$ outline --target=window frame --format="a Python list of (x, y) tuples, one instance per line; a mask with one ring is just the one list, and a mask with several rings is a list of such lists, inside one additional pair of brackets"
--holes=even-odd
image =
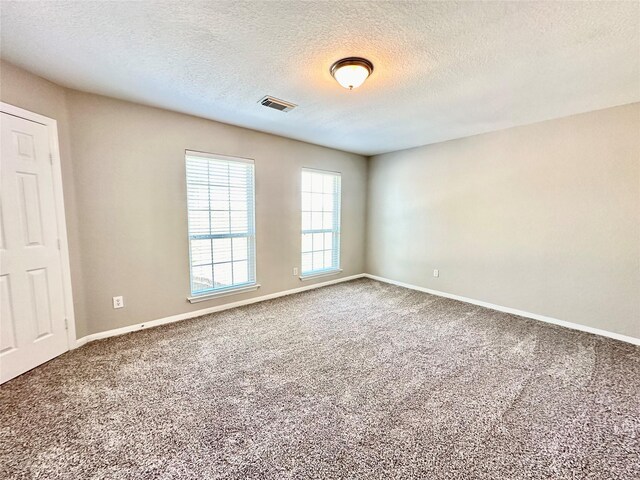
[[(300, 174), (300, 186), (299, 190), (300, 196), (300, 250), (300, 280), (306, 280), (324, 276), (333, 275), (342, 272), (341, 263), (341, 219), (342, 197), (342, 173), (330, 170), (326, 170), (310, 167), (302, 167)], [(330, 229), (303, 229), (303, 216), (306, 211), (303, 208), (303, 193), (314, 193), (303, 191), (303, 186), (302, 177), (305, 172), (312, 173), (318, 173), (324, 175), (330, 175), (336, 177), (337, 181), (337, 191), (334, 195), (333, 227)], [(334, 245), (332, 249), (332, 259), (335, 259), (335, 264), (328, 268), (324, 268), (315, 270), (303, 271), (303, 264), (302, 262), (303, 254), (309, 252), (303, 252), (303, 235), (315, 233), (333, 233)]]
[[(189, 274), (190, 296), (186, 298), (190, 303), (195, 303), (218, 297), (254, 291), (260, 287), (257, 280), (256, 244), (257, 246), (255, 215), (255, 192), (256, 186), (255, 163), (254, 159), (217, 154), (187, 149), (184, 155), (187, 214), (187, 236), (189, 255)], [(192, 235), (190, 221), (189, 190), (189, 182), (187, 165), (188, 157), (194, 157), (202, 159), (217, 160), (224, 162), (240, 164), (247, 164), (251, 166), (251, 179), (250, 192), (251, 198), (247, 200), (247, 231), (240, 233), (231, 231), (231, 223), (229, 227), (229, 233), (215, 234), (214, 233)], [(248, 282), (194, 292), (194, 283), (192, 253), (192, 240), (228, 238), (233, 242), (233, 238), (247, 238), (247, 272)], [(233, 269), (233, 256), (229, 262), (218, 262), (221, 263), (231, 263)], [(209, 203), (209, 215), (214, 211)], [(215, 262), (211, 257), (212, 269)], [(229, 205), (229, 212), (232, 211)]]

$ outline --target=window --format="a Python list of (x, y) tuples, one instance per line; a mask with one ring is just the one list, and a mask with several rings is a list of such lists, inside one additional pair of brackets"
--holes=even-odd
[(340, 217), (341, 177), (339, 173), (328, 172), (308, 169), (302, 169), (302, 246), (301, 273), (303, 277), (340, 270)]
[(191, 295), (198, 296), (227, 292), (255, 285), (255, 230), (254, 207), (254, 165), (252, 160), (233, 158), (197, 152), (186, 151), (186, 171), (188, 206), (188, 226), (190, 259)]

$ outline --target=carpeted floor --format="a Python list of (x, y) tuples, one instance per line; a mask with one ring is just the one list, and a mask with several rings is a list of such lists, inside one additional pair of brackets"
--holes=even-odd
[(362, 279), (89, 344), (64, 355), (0, 387), (0, 477), (8, 479), (254, 479), (409, 478), (440, 479), (640, 479), (640, 348), (443, 298)]

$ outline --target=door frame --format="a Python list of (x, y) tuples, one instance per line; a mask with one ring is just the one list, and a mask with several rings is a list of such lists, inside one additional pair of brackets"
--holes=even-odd
[(0, 112), (41, 124), (47, 127), (51, 157), (54, 198), (61, 265), (63, 296), (68, 349), (73, 349), (77, 347), (75, 321), (68, 242), (65, 213), (61, 164), (58, 135), (57, 121), (53, 119), (0, 101)]

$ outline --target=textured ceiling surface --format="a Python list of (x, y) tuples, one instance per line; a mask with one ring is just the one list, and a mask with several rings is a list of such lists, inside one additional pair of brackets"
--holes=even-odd
[[(640, 2), (380, 2), (371, 0), (364, 2), (241, 1), (227, 2), (1, 2), (1, 56), (9, 61), (64, 86), (174, 110), (366, 155), (457, 138), (640, 100)], [(349, 92), (338, 85), (329, 74), (330, 64), (344, 56), (363, 56), (374, 62), (375, 72), (360, 89)], [(299, 108), (284, 114), (256, 103), (267, 94), (298, 104)]]

